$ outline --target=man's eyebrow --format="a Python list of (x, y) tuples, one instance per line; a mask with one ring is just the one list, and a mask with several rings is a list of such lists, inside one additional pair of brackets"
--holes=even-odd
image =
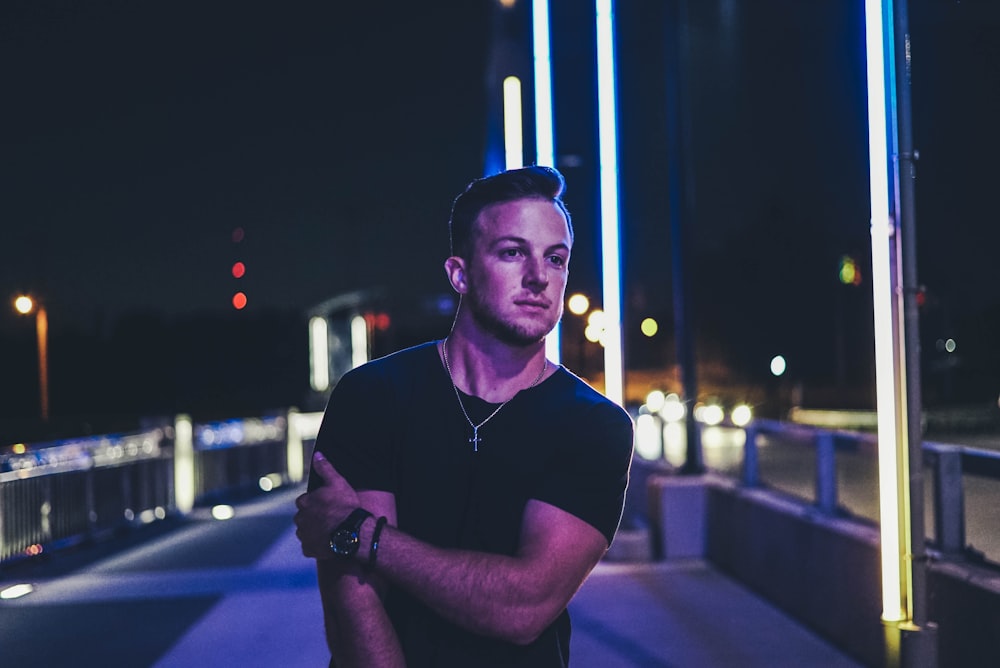
[[(512, 235), (508, 235), (497, 238), (491, 242), (490, 247), (493, 248), (505, 243), (516, 243), (522, 245), (529, 245), (528, 240), (522, 237)], [(570, 249), (568, 245), (562, 242), (550, 246), (545, 249), (546, 253), (558, 250), (564, 250), (569, 251)]]
[(526, 239), (518, 236), (509, 235), (505, 236), (499, 237), (493, 240), (490, 245), (493, 247), (505, 243), (512, 242), (524, 245), (528, 243)]

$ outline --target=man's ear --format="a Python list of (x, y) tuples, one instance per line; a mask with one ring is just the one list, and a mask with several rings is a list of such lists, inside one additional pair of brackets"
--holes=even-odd
[(451, 256), (445, 262), (444, 267), (449, 280), (454, 290), (460, 294), (464, 294), (468, 291), (468, 287), (466, 279), (465, 262), (463, 258), (456, 256)]

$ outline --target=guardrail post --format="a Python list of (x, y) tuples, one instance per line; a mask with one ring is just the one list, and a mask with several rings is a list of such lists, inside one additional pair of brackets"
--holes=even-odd
[(820, 510), (825, 514), (831, 515), (835, 513), (838, 504), (837, 493), (837, 476), (834, 434), (827, 431), (819, 431), (816, 436), (816, 503)]
[(742, 478), (742, 484), (746, 487), (757, 487), (759, 483), (759, 474), (758, 453), (756, 440), (759, 432), (759, 428), (755, 422), (752, 422), (745, 427), (745, 439)]
[(937, 450), (936, 464), (934, 468), (934, 499), (935, 537), (941, 552), (947, 554), (960, 554), (965, 548), (964, 494), (962, 476), (962, 449), (957, 447), (939, 446)]

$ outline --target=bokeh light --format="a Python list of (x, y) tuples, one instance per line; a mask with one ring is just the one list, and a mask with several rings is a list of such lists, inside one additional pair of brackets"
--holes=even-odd
[(785, 358), (778, 354), (777, 356), (773, 357), (770, 363), (770, 371), (775, 377), (779, 377), (785, 373), (787, 366)]
[(589, 309), (590, 303), (588, 297), (579, 293), (577, 293), (570, 296), (566, 305), (572, 314), (581, 315)]
[(27, 314), (31, 312), (34, 307), (33, 300), (27, 296), (23, 295), (17, 297), (14, 302), (14, 307), (20, 314)]

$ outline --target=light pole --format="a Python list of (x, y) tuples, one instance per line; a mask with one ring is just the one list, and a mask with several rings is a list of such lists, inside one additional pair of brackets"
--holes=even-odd
[(35, 311), (35, 318), (39, 363), (38, 361), (39, 375), (40, 406), (41, 420), (47, 421), (49, 416), (48, 369), (48, 360), (47, 345), (48, 333), (47, 312), (43, 305), (26, 295), (20, 295), (14, 301), (14, 309), (25, 316)]

